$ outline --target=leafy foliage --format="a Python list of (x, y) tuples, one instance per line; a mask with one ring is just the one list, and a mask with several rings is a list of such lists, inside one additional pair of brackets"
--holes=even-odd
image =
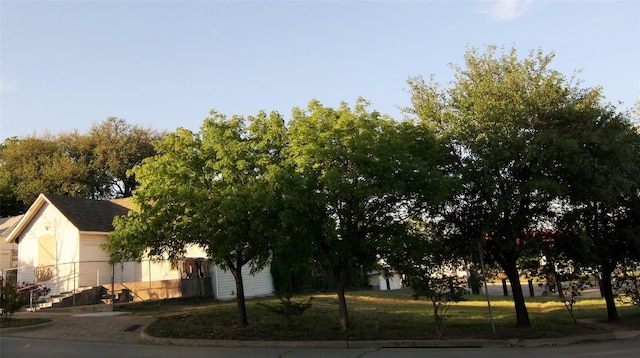
[(89, 197), (93, 194), (94, 184), (91, 169), (85, 165), (79, 159), (68, 154), (66, 146), (52, 136), (46, 136), (41, 138), (29, 137), (22, 139), (11, 138), (6, 140), (0, 148), (0, 159), (2, 163), (0, 170), (3, 174), (0, 178), (8, 182), (2, 185), (7, 189), (6, 194), (17, 200), (18, 212), (1, 213), (5, 215), (14, 215), (25, 211), (40, 193), (61, 194), (72, 196)]
[[(465, 55), (465, 67), (454, 66), (455, 78), (449, 89), (443, 89), (432, 79), (429, 83), (420, 77), (409, 79), (413, 107), (406, 113), (416, 116), (450, 144), (461, 164), (453, 169), (462, 182), (460, 189), (441, 209), (448, 244), (463, 257), (468, 257), (478, 241), (484, 242), (488, 259), (499, 264), (511, 282), (518, 326), (531, 326), (519, 280), (518, 261), (523, 258), (535, 257), (547, 243), (535, 233), (556, 231), (555, 242), (563, 251), (575, 253), (574, 260), (590, 251), (602, 258), (618, 256), (600, 251), (609, 245), (628, 249), (633, 230), (627, 230), (615, 236), (611, 230), (599, 233), (588, 228), (588, 223), (606, 223), (605, 216), (622, 219), (631, 213), (622, 200), (638, 200), (637, 183), (640, 153), (637, 138), (624, 118), (602, 104), (601, 88), (579, 89), (575, 83), (550, 67), (554, 55), (535, 50), (522, 60), (514, 49), (502, 52), (495, 46), (488, 46), (485, 50), (469, 49)], [(597, 243), (591, 249), (575, 240), (579, 228), (585, 233), (584, 239), (597, 238)], [(571, 225), (561, 222), (572, 217), (569, 213), (578, 215), (581, 219), (570, 220)], [(617, 251), (627, 257), (631, 252), (626, 249)], [(621, 239), (614, 245), (614, 237)]]
[(23, 282), (17, 287), (8, 284), (0, 287), (0, 318), (4, 320), (11, 319), (14, 313), (26, 304), (30, 302), (30, 299), (36, 300), (40, 297), (46, 296), (51, 292), (50, 288), (42, 286), (41, 285), (28, 282)]
[[(407, 235), (395, 243), (394, 249), (386, 258), (390, 264), (398, 270), (408, 275), (414, 299), (425, 297), (429, 299), (432, 305), (433, 313), (437, 331), (440, 336), (444, 335), (443, 323), (452, 304), (457, 302), (464, 301), (468, 290), (468, 283), (455, 276), (455, 269), (460, 266), (461, 261), (452, 255), (448, 248), (442, 245), (443, 241), (439, 237), (438, 227), (437, 223), (427, 224), (420, 222), (409, 222), (413, 225), (407, 230)], [(480, 278), (475, 284), (480, 285)]]
[(128, 124), (124, 119), (109, 117), (104, 121), (91, 127), (87, 139), (91, 144), (97, 174), (104, 180), (106, 195), (118, 197), (130, 197), (138, 185), (134, 175), (129, 171), (134, 167), (141, 164), (144, 159), (155, 155), (154, 142), (160, 140), (165, 134), (150, 129)]
[(626, 267), (621, 267), (615, 272), (619, 274), (615, 282), (614, 287), (619, 294), (616, 297), (619, 302), (623, 304), (632, 304), (640, 307), (640, 276), (637, 272), (640, 267), (637, 263), (627, 263)]
[(433, 310), (433, 316), (436, 323), (436, 327), (437, 331), (440, 336), (444, 335), (443, 323), (452, 304), (466, 300), (464, 296), (467, 292), (466, 285), (463, 281), (456, 277), (435, 274), (430, 272), (426, 272), (421, 275), (412, 276), (412, 287), (414, 291), (414, 298), (425, 297), (431, 301)]
[(368, 110), (368, 103), (361, 98), (352, 109), (344, 102), (336, 109), (326, 107), (317, 101), (311, 101), (306, 111), (296, 108), (290, 123), (290, 136), (291, 158), (295, 165), (299, 192), (295, 196), (298, 205), (300, 237), (307, 239), (315, 249), (315, 255), (321, 261), (328, 263), (336, 284), (340, 309), (342, 330), (348, 329), (349, 323), (344, 291), (351, 274), (350, 267), (357, 266), (364, 270), (372, 268), (376, 261), (376, 254), (386, 246), (389, 238), (403, 234), (406, 218), (402, 215), (413, 209), (411, 204), (423, 201), (417, 199), (439, 195), (443, 180), (437, 160), (441, 154), (436, 142), (427, 130), (409, 123), (398, 123), (380, 113)]
[(94, 199), (131, 196), (132, 192), (137, 186), (136, 178), (126, 173), (144, 159), (155, 154), (152, 143), (164, 135), (153, 130), (127, 124), (125, 120), (111, 117), (102, 122), (92, 126), (88, 134), (73, 132), (56, 135), (49, 134), (19, 138), (7, 138), (0, 146), (0, 216), (9, 216), (23, 213), (40, 193), (55, 194)]
[(291, 301), (292, 293), (288, 293), (284, 295), (279, 295), (278, 298), (280, 301), (278, 306), (270, 305), (260, 302), (258, 304), (268, 309), (268, 310), (281, 316), (287, 320), (289, 327), (292, 327), (294, 318), (303, 314), (307, 310), (312, 307), (313, 296), (309, 297), (307, 300)]
[(589, 279), (590, 276), (588, 272), (585, 272), (576, 267), (569, 267), (565, 261), (559, 265), (565, 266), (559, 273), (553, 270), (553, 274), (557, 287), (560, 299), (571, 316), (575, 324), (578, 324), (574, 314), (573, 309), (577, 302), (583, 291), (593, 286)]
[(572, 146), (566, 149), (566, 157), (556, 159), (557, 166), (563, 168), (555, 174), (560, 182), (565, 183), (567, 189), (563, 198), (564, 211), (557, 222), (564, 238), (558, 244), (568, 257), (586, 266), (597, 267), (602, 273), (602, 282), (604, 297), (607, 303), (608, 317), (610, 321), (618, 320), (615, 304), (612, 280), (613, 274), (617, 267), (628, 260), (636, 260), (640, 258), (640, 168), (640, 133), (632, 127), (626, 117), (616, 113), (611, 108), (591, 109), (582, 110), (582, 115), (573, 116)]
[(11, 318), (14, 313), (28, 302), (27, 298), (22, 294), (17, 291), (16, 288), (10, 285), (5, 285), (0, 288), (0, 317), (5, 320)]
[(283, 118), (276, 111), (269, 114), (262, 112), (246, 119), (236, 116), (229, 118), (212, 110), (210, 117), (205, 120), (198, 134), (181, 128), (156, 144), (157, 155), (147, 159), (132, 171), (141, 184), (133, 199), (138, 208), (126, 217), (115, 219), (115, 230), (104, 247), (114, 262), (140, 258), (144, 255), (154, 258), (182, 259), (188, 246), (201, 246), (214, 262), (231, 271), (236, 281), (236, 293), (241, 325), (247, 325), (242, 269), (247, 264), (255, 272), (263, 269), (270, 260), (272, 247), (282, 234), (280, 216), (283, 193), (282, 177), (287, 173), (282, 166), (286, 136)]

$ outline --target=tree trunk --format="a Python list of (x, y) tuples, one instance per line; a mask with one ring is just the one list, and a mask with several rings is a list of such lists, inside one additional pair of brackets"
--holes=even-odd
[(516, 314), (517, 323), (516, 323), (518, 327), (531, 327), (527, 310), (524, 296), (520, 282), (519, 277), (519, 273), (515, 262), (511, 262), (503, 266), (504, 271), (508, 278), (511, 285)]
[(437, 333), (439, 337), (443, 337), (442, 322), (443, 324), (443, 317), (439, 311), (439, 307), (435, 299), (433, 298), (430, 300), (432, 301), (434, 318), (436, 325), (436, 327)]
[(602, 271), (602, 277), (601, 282), (602, 288), (602, 292), (606, 303), (607, 309), (608, 320), (611, 322), (616, 322), (620, 320), (617, 313), (617, 309), (615, 305), (615, 298), (613, 292), (612, 281), (612, 277), (613, 269), (603, 266)]
[(347, 331), (350, 327), (347, 307), (345, 293), (345, 289), (348, 279), (348, 268), (342, 267), (334, 267), (333, 270), (337, 293), (340, 313), (340, 321), (341, 331)]
[(236, 288), (236, 300), (239, 313), (239, 324), (242, 328), (248, 326), (248, 322), (247, 315), (245, 299), (244, 290), (243, 280), (241, 270), (242, 272), (242, 266), (236, 267), (231, 270), (235, 280)]

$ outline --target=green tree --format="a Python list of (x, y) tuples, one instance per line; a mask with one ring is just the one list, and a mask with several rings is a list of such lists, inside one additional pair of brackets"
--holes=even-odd
[(466, 284), (456, 277), (455, 272), (456, 267), (460, 267), (464, 263), (443, 245), (444, 241), (439, 237), (440, 231), (437, 225), (433, 223), (415, 222), (411, 221), (412, 227), (387, 257), (387, 262), (399, 271), (408, 276), (413, 290), (413, 298), (417, 300), (421, 297), (426, 297), (431, 303), (438, 336), (444, 336), (443, 324), (451, 305), (464, 300), (464, 296), (467, 292)]
[(145, 253), (150, 257), (180, 259), (187, 245), (198, 245), (205, 249), (214, 262), (229, 270), (234, 275), (240, 326), (248, 325), (243, 285), (242, 268), (248, 264), (253, 272), (263, 269), (271, 257), (271, 246), (280, 236), (280, 207), (282, 192), (279, 182), (285, 153), (286, 131), (282, 117), (274, 112), (268, 115), (264, 112), (246, 119), (235, 116), (230, 118), (212, 111), (197, 134), (181, 128), (156, 145), (157, 155), (146, 160), (132, 171), (141, 184), (132, 199), (138, 208), (127, 217), (115, 220), (115, 229), (105, 246), (114, 262), (131, 259), (140, 259)]
[(141, 164), (144, 159), (155, 154), (153, 143), (161, 139), (164, 134), (151, 129), (129, 124), (123, 118), (109, 117), (104, 121), (91, 127), (87, 136), (92, 148), (95, 158), (94, 164), (98, 173), (103, 179), (104, 190), (109, 197), (130, 197), (138, 184), (130, 169)]
[(300, 184), (300, 191), (296, 196), (299, 207), (301, 226), (305, 231), (298, 236), (308, 239), (316, 251), (316, 257), (323, 262), (328, 262), (336, 287), (340, 312), (340, 324), (342, 331), (350, 327), (345, 294), (345, 290), (351, 274), (350, 268), (355, 266), (366, 270), (374, 265), (379, 254), (388, 249), (390, 238), (403, 235), (406, 225), (406, 217), (419, 196), (438, 191), (436, 185), (441, 179), (435, 161), (431, 161), (427, 154), (436, 155), (438, 149), (432, 136), (409, 123), (399, 123), (374, 111), (368, 111), (368, 103), (360, 98), (353, 110), (344, 102), (336, 109), (326, 107), (317, 101), (311, 101), (306, 111), (295, 107), (290, 125), (290, 143), (291, 157), (295, 164)]
[(579, 115), (571, 114), (571, 127), (553, 128), (560, 136), (571, 139), (564, 141), (563, 152), (548, 158), (558, 170), (551, 172), (567, 189), (562, 199), (563, 208), (559, 223), (562, 234), (559, 244), (570, 257), (585, 266), (597, 267), (601, 273), (601, 283), (610, 321), (618, 321), (613, 290), (612, 277), (616, 268), (630, 260), (640, 260), (640, 134), (626, 114), (617, 113), (610, 106), (595, 105), (582, 108)]
[[(462, 164), (456, 170), (463, 183), (460, 189), (441, 210), (445, 219), (450, 245), (467, 254), (482, 242), (487, 255), (501, 266), (511, 284), (518, 326), (531, 326), (520, 283), (518, 263), (519, 259), (536, 255), (540, 248), (539, 236), (532, 234), (547, 229), (555, 217), (551, 204), (563, 194), (563, 186), (548, 171), (548, 156), (561, 151), (565, 138), (548, 129), (550, 123), (556, 123), (559, 113), (564, 113), (569, 121), (585, 107), (592, 106), (600, 90), (581, 90), (557, 71), (550, 69), (554, 54), (545, 54), (540, 50), (531, 52), (527, 58), (520, 59), (515, 49), (499, 54), (496, 46), (488, 46), (484, 52), (470, 48), (465, 55), (465, 67), (454, 66), (455, 78), (449, 89), (443, 89), (432, 79), (429, 83), (420, 77), (410, 79), (409, 84), (413, 107), (406, 110), (409, 114), (418, 117), (450, 143)], [(570, 128), (570, 121), (563, 124)]]
[(125, 120), (111, 117), (106, 120), (91, 127), (89, 134), (82, 134), (76, 131), (55, 135), (49, 134), (19, 138), (15, 137), (6, 139), (0, 146), (0, 215), (5, 216), (15, 215), (25, 212), (40, 193), (56, 194), (95, 199), (131, 196), (132, 191), (138, 186), (135, 177), (129, 174), (128, 170), (141, 163), (143, 159), (154, 154), (152, 142), (161, 138), (163, 134), (153, 130), (127, 124)]
[(9, 171), (4, 169), (0, 163), (0, 217), (5, 217), (18, 215), (26, 210), (22, 201), (18, 199), (15, 189), (16, 182), (12, 179), (12, 175)]
[[(92, 172), (87, 166), (70, 156), (67, 149), (60, 140), (50, 134), (41, 137), (11, 138), (5, 140), (0, 149), (0, 178), (4, 181), (3, 188), (6, 188), (8, 197), (14, 196), (19, 202), (20, 212), (24, 212), (40, 193), (46, 193), (66, 195), (77, 197), (90, 197), (93, 192), (92, 181)], [(17, 212), (3, 214), (13, 215)]]

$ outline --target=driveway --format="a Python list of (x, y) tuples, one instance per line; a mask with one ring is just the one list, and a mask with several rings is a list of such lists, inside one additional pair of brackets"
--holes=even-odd
[(16, 313), (16, 318), (37, 317), (52, 319), (52, 322), (36, 326), (4, 329), (1, 331), (3, 336), (19, 337), (41, 339), (89, 341), (113, 343), (142, 343), (146, 341), (141, 338), (141, 329), (150, 324), (156, 319), (152, 316), (132, 315), (121, 312), (99, 312), (85, 313), (63, 312), (24, 312)]

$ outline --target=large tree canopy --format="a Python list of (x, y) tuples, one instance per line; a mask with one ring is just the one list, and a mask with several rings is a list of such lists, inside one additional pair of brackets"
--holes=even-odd
[(81, 134), (76, 131), (55, 135), (49, 134), (19, 138), (7, 138), (0, 146), (0, 216), (7, 216), (19, 214), (25, 211), (40, 193), (56, 194), (95, 199), (131, 196), (132, 191), (138, 185), (134, 177), (129, 175), (128, 170), (141, 163), (143, 159), (154, 154), (152, 142), (161, 138), (163, 134), (150, 129), (128, 124), (122, 119), (111, 117), (102, 122), (93, 125), (88, 134)]
[(627, 117), (606, 106), (602, 107), (584, 108), (580, 113), (571, 115), (571, 131), (556, 127), (558, 134), (565, 138), (562, 155), (548, 155), (556, 170), (552, 174), (567, 188), (562, 199), (564, 210), (558, 220), (562, 240), (557, 243), (568, 257), (585, 266), (599, 268), (602, 279), (601, 283), (607, 306), (608, 319), (612, 321), (618, 320), (612, 283), (612, 275), (618, 266), (623, 264), (628, 260), (640, 260), (640, 184), (640, 134)]
[[(65, 145), (59, 140), (50, 135), (40, 137), (27, 137), (23, 139), (12, 138), (5, 140), (0, 149), (0, 166), (2, 194), (1, 200), (3, 203), (1, 216), (15, 215), (24, 212), (40, 193), (47, 193), (67, 195), (77, 197), (91, 197), (96, 189), (95, 176), (83, 153), (77, 152), (72, 149), (77, 147), (76, 142)], [(10, 210), (4, 206), (9, 203), (15, 203)]]
[(399, 123), (374, 111), (367, 111), (368, 103), (360, 99), (352, 110), (345, 102), (336, 109), (325, 107), (317, 101), (310, 102), (307, 110), (295, 109), (290, 124), (291, 157), (294, 162), (304, 190), (298, 197), (301, 204), (301, 222), (306, 231), (303, 237), (309, 239), (315, 248), (318, 256), (329, 262), (336, 285), (340, 310), (341, 326), (343, 330), (350, 328), (345, 297), (345, 288), (353, 265), (369, 269), (376, 261), (377, 255), (383, 251), (390, 238), (406, 233), (406, 219), (416, 202), (425, 202), (424, 197), (437, 196), (440, 192), (438, 187), (444, 181), (437, 167), (441, 154), (434, 139), (424, 128), (408, 123)]
[(98, 173), (104, 177), (107, 195), (117, 197), (131, 197), (133, 190), (137, 188), (137, 183), (134, 175), (129, 172), (135, 166), (141, 164), (144, 159), (155, 154), (153, 143), (161, 139), (164, 134), (159, 132), (138, 126), (128, 124), (124, 119), (109, 117), (104, 121), (91, 127), (87, 139), (91, 145), (95, 158), (94, 164)]
[(205, 249), (214, 262), (230, 270), (236, 280), (236, 295), (241, 326), (248, 325), (245, 303), (242, 269), (247, 264), (254, 270), (263, 270), (271, 256), (271, 244), (280, 237), (279, 229), (280, 203), (283, 194), (279, 184), (286, 140), (286, 131), (282, 117), (274, 112), (268, 115), (264, 112), (246, 119), (235, 116), (229, 118), (213, 111), (196, 134), (182, 128), (170, 134), (156, 146), (157, 155), (147, 159), (133, 171), (141, 185), (132, 198), (138, 207), (128, 217), (116, 220), (116, 227), (105, 247), (109, 252), (112, 261), (139, 259), (146, 254), (150, 257), (180, 259), (188, 245), (198, 245)]
[(558, 72), (551, 69), (550, 65), (554, 56), (540, 51), (530, 53), (528, 57), (520, 59), (515, 49), (500, 53), (498, 48), (491, 46), (484, 51), (469, 49), (465, 56), (465, 67), (454, 66), (455, 78), (450, 88), (442, 89), (434, 81), (426, 82), (420, 76), (409, 81), (413, 106), (408, 112), (418, 117), (451, 143), (461, 161), (458, 173), (463, 182), (462, 189), (443, 208), (451, 245), (462, 250), (475, 248), (478, 241), (485, 243), (487, 254), (501, 266), (511, 283), (518, 326), (530, 326), (529, 319), (519, 280), (518, 260), (532, 253), (535, 248), (536, 232), (547, 229), (556, 216), (551, 205), (565, 193), (567, 183), (560, 182), (554, 174), (558, 170), (557, 163), (549, 160), (550, 157), (565, 156), (565, 148), (571, 141), (573, 121), (587, 109), (600, 107), (601, 94), (599, 89), (580, 89)]

